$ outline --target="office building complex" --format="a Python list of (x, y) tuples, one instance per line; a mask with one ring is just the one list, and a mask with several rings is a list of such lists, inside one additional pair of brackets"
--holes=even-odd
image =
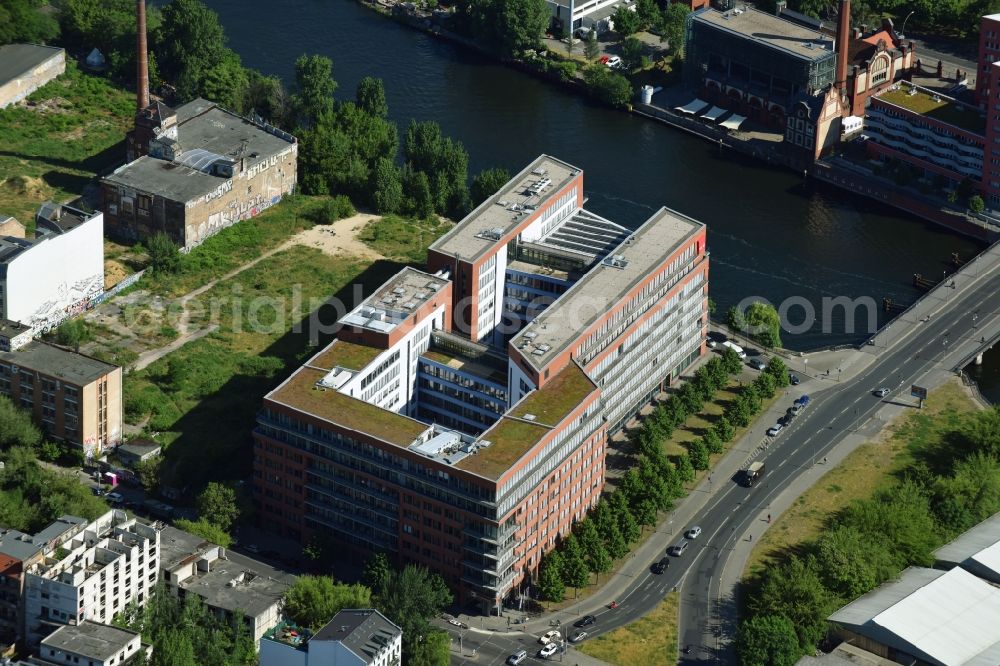
[(35, 341), (14, 352), (0, 352), (0, 393), (9, 397), (14, 404), (32, 412), (47, 436), (81, 448), (88, 457), (97, 457), (105, 450), (121, 442), (123, 415), (122, 386), (122, 368), (52, 345)]
[(112, 510), (90, 523), (71, 517), (59, 519), (79, 526), (75, 535), (27, 569), (25, 579), (25, 619), (27, 643), (33, 647), (59, 626), (70, 624), (78, 625), (86, 620), (107, 624), (132, 601), (142, 605), (149, 597), (157, 581), (159, 557), (159, 524), (149, 525), (127, 516), (124, 511)]
[(380, 550), (439, 571), (462, 599), (492, 610), (536, 572), (541, 558), (596, 502), (603, 488), (606, 439), (700, 356), (707, 327), (708, 260), (704, 225), (664, 208), (632, 231), (583, 209), (583, 171), (543, 154), (429, 248), (426, 271), (405, 268), (342, 318), (339, 336), (266, 396), (255, 433), (255, 493), (266, 526), (297, 539), (325, 533), (365, 554)]

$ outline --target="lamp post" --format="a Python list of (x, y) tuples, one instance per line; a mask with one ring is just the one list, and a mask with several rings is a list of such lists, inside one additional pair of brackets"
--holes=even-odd
[(900, 31), (898, 35), (899, 39), (905, 39), (905, 27), (906, 23), (911, 16), (916, 12), (913, 10), (905, 18)]

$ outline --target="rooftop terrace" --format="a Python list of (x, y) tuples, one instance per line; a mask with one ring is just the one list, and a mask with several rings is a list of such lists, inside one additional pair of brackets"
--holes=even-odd
[(307, 362), (306, 366), (329, 371), (337, 367), (341, 367), (353, 371), (359, 371), (363, 369), (385, 350), (365, 345), (361, 345), (338, 339)]
[[(576, 407), (598, 389), (578, 366), (571, 363), (541, 388), (532, 392), (479, 438), (480, 446), (477, 451), (458, 462), (456, 467), (496, 481), (517, 461), (537, 444)], [(482, 447), (483, 442), (489, 442), (488, 446)]]
[(580, 169), (547, 155), (541, 155), (519, 173), (506, 185), (468, 215), (446, 234), (430, 246), (431, 250), (472, 261), (500, 242), (502, 238), (510, 233), (534, 211), (541, 207), (554, 195), (580, 173)]
[(609, 256), (587, 273), (510, 341), (536, 369), (541, 369), (575, 340), (637, 284), (647, 277), (688, 239), (702, 228), (703, 224), (672, 210), (662, 208), (652, 216)]
[(985, 130), (985, 119), (979, 110), (949, 97), (906, 83), (902, 83), (876, 96), (880, 100), (967, 131), (982, 134)]
[(804, 60), (815, 61), (832, 57), (834, 46), (833, 39), (828, 35), (781, 18), (769, 13), (752, 9), (735, 9), (723, 12), (710, 8), (694, 13), (692, 20), (755, 42), (769, 48)]
[(437, 293), (449, 284), (449, 280), (426, 273), (407, 266), (384, 284), (350, 313), (341, 319), (342, 324), (364, 328), (385, 333), (392, 331), (397, 325), (412, 316), (415, 310), (422, 306), (426, 301), (434, 299)]

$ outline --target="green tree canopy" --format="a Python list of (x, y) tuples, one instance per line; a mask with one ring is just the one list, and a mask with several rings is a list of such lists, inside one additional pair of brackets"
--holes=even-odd
[(38, 446), (42, 439), (41, 432), (33, 420), (30, 412), (14, 405), (7, 396), (0, 395), (0, 450), (6, 451), (13, 447), (25, 447), (29, 449)]
[(473, 206), (477, 206), (497, 192), (511, 179), (511, 175), (507, 169), (499, 167), (485, 169), (477, 174), (473, 179), (470, 190), (470, 195)]
[(150, 261), (150, 266), (155, 273), (167, 274), (179, 272), (181, 265), (181, 256), (178, 247), (164, 231), (158, 231), (146, 240), (146, 246)]
[(239, 510), (234, 489), (217, 482), (210, 482), (197, 498), (199, 516), (223, 530), (228, 532), (239, 515)]
[(776, 309), (768, 303), (760, 302), (753, 302), (746, 310), (744, 316), (752, 338), (763, 346), (771, 348), (781, 347), (782, 343), (780, 334), (781, 328), (780, 318)]
[(632, 10), (629, 6), (622, 4), (617, 7), (612, 16), (612, 20), (614, 27), (614, 31), (618, 34), (620, 39), (624, 40), (628, 37), (639, 31), (641, 22), (638, 13)]
[(392, 574), (392, 570), (388, 558), (384, 552), (377, 552), (366, 562), (362, 576), (363, 583), (373, 590), (381, 589), (388, 581)]
[(553, 550), (544, 556), (541, 563), (538, 587), (540, 596), (544, 599), (556, 602), (564, 601), (565, 596), (565, 585), (563, 581), (563, 562), (562, 557), (558, 550)]
[(800, 647), (795, 627), (789, 619), (780, 615), (756, 615), (741, 623), (737, 635), (736, 644), (740, 662), (743, 666), (793, 666), (804, 652)]
[(760, 588), (748, 601), (748, 607), (755, 616), (777, 615), (786, 617), (795, 627), (800, 649), (812, 650), (826, 634), (827, 628), (826, 616), (831, 612), (834, 601), (822, 583), (815, 560), (811, 557), (804, 560), (793, 555), (786, 564), (769, 567), (764, 573)]
[[(226, 73), (216, 68), (228, 69), (238, 62), (238, 57), (234, 59), (226, 45), (227, 39), (217, 13), (208, 8), (199, 0), (173, 0), (162, 9), (162, 20), (157, 41), (159, 45), (158, 60), (164, 76), (175, 83), (180, 97), (190, 99), (203, 93), (206, 79), (212, 69), (212, 92), (218, 92), (217, 84), (226, 77)], [(243, 90), (240, 90), (234, 97), (241, 99)]]
[(394, 162), (388, 158), (382, 157), (377, 161), (374, 173), (373, 194), (375, 208), (378, 213), (385, 215), (400, 212), (404, 202), (404, 194), (400, 171)]
[(423, 649), (419, 644), (421, 636), (428, 636), (433, 630), (428, 620), (439, 615), (452, 601), (453, 597), (440, 575), (431, 572), (424, 566), (408, 565), (401, 570), (393, 569), (391, 574), (376, 591), (376, 606), (393, 622), (403, 629), (403, 664), (435, 664), (439, 662), (420, 662), (424, 657)]
[(899, 572), (888, 544), (876, 535), (865, 534), (853, 527), (838, 527), (823, 534), (818, 540), (815, 547), (819, 569), (827, 587), (845, 599), (855, 599), (895, 576)]
[(624, 107), (631, 102), (633, 93), (631, 85), (627, 78), (610, 70), (607, 66), (595, 62), (584, 69), (584, 81), (594, 96), (603, 102), (614, 107)]
[(292, 103), (301, 123), (309, 125), (317, 123), (322, 116), (332, 113), (334, 104), (333, 95), (337, 88), (337, 84), (332, 75), (332, 60), (326, 56), (304, 54), (295, 61), (295, 91), (292, 97)]
[(373, 77), (363, 77), (357, 86), (356, 93), (356, 103), (359, 108), (370, 115), (385, 118), (388, 114), (388, 107), (383, 83), (381, 79)]
[(194, 521), (183, 519), (178, 519), (174, 521), (174, 526), (183, 531), (199, 536), (207, 541), (218, 545), (228, 549), (232, 544), (232, 538), (227, 531), (203, 518), (198, 519), (200, 520)]
[(43, 11), (43, 4), (34, 0), (0, 0), (0, 45), (16, 42), (45, 43), (55, 38), (59, 32), (59, 25), (48, 11)]
[(670, 53), (677, 55), (683, 53), (686, 20), (690, 10), (687, 5), (680, 3), (670, 3), (662, 12), (659, 27), (662, 40), (667, 42)]
[(371, 605), (371, 590), (365, 585), (337, 583), (332, 577), (304, 575), (298, 577), (293, 585), (287, 590), (283, 599), (285, 614), (296, 623), (315, 631), (322, 627), (338, 612), (344, 608), (365, 608)]

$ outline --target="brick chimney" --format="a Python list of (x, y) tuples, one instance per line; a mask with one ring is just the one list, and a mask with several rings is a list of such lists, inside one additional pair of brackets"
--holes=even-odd
[(839, 7), (836, 49), (836, 61), (835, 84), (839, 90), (844, 91), (846, 87), (849, 44), (851, 36), (850, 23), (850, 0), (840, 0)]
[(149, 94), (148, 56), (147, 47), (145, 1), (137, 0), (137, 111), (141, 111), (150, 105)]

